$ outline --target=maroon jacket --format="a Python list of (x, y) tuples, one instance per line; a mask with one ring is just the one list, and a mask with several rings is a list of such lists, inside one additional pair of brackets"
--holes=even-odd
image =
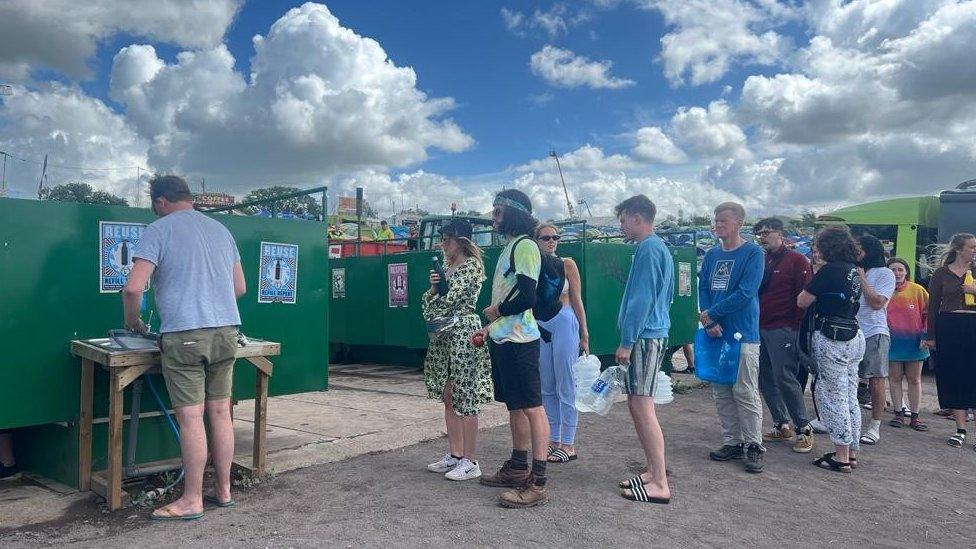
[(796, 298), (812, 278), (812, 268), (806, 257), (796, 251), (788, 250), (784, 245), (779, 250), (765, 253), (764, 287), (761, 288), (759, 296), (760, 306), (760, 330), (784, 328), (798, 329), (805, 312), (797, 306)]

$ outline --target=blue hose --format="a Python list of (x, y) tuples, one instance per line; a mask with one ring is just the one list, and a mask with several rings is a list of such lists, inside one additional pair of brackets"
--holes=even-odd
[[(181, 437), (178, 428), (169, 411), (163, 402), (152, 381), (152, 375), (146, 375), (145, 378), (148, 386), (159, 408), (164, 414), (178, 444), (181, 443)], [(176, 480), (172, 483), (164, 488), (164, 490), (168, 490), (180, 482), (184, 476), (184, 470), (181, 464), (180, 472)]]

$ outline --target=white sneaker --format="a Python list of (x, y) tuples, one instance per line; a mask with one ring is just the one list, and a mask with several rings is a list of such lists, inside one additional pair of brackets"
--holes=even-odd
[(470, 461), (466, 458), (462, 458), (454, 469), (446, 473), (445, 476), (448, 480), (461, 481), (474, 479), (482, 476), (479, 464)]
[(443, 456), (440, 460), (427, 466), (427, 469), (432, 472), (443, 474), (453, 470), (459, 464), (459, 460), (448, 453)]
[(809, 424), (815, 433), (824, 434), (828, 433), (828, 429), (826, 427), (819, 419), (815, 418)]

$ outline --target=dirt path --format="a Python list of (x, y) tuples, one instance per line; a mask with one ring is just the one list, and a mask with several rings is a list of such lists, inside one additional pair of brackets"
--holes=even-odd
[[(3, 546), (132, 547), (349, 547), (372, 546), (417, 547), (456, 547), (462, 544), (497, 547), (602, 547), (629, 544), (657, 547), (737, 546), (742, 547), (974, 547), (976, 540), (976, 454), (971, 447), (954, 451), (944, 443), (952, 423), (925, 413), (932, 429), (928, 434), (883, 426), (881, 444), (862, 453), (861, 468), (851, 476), (823, 471), (810, 466), (811, 457), (792, 453), (786, 445), (771, 446), (766, 456), (767, 471), (759, 476), (744, 473), (741, 462), (716, 463), (706, 460), (707, 451), (718, 443), (719, 432), (708, 388), (694, 391), (659, 409), (666, 433), (674, 501), (668, 506), (629, 503), (619, 496), (614, 483), (638, 471), (641, 458), (625, 406), (618, 404), (607, 418), (584, 415), (578, 442), (581, 458), (571, 464), (552, 466), (550, 475), (553, 500), (547, 507), (518, 511), (502, 509), (495, 504), (498, 491), (473, 482), (453, 483), (423, 469), (445, 449), (443, 440), (291, 472), (237, 494), (237, 509), (210, 510), (202, 520), (177, 524), (151, 523), (143, 510), (104, 514), (91, 505), (80, 506), (71, 518), (41, 527), (0, 533)], [(506, 426), (483, 431), (481, 443), (482, 467), (492, 471), (510, 451)], [(818, 435), (818, 450), (826, 451), (827, 438)]]

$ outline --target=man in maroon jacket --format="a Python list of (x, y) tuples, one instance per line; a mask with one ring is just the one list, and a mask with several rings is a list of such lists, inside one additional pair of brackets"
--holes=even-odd
[(797, 306), (797, 298), (812, 277), (810, 264), (802, 254), (788, 249), (785, 244), (782, 220), (775, 218), (765, 218), (756, 223), (753, 229), (765, 251), (765, 271), (759, 291), (760, 307), (760, 335), (761, 341), (759, 379), (760, 391), (773, 419), (773, 430), (763, 435), (764, 441), (793, 441), (793, 451), (807, 453), (813, 450), (813, 432), (809, 424), (802, 388), (798, 380), (799, 366), (797, 350), (797, 333), (804, 311)]

